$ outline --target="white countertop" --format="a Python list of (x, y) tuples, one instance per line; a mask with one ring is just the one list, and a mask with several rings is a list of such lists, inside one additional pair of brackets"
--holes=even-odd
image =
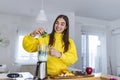
[[(30, 78), (33, 78), (33, 75), (31, 73), (27, 72), (18, 72), (21, 76), (15, 79), (18, 80), (31, 80), (29, 79), (33, 80)], [(0, 80), (11, 80), (11, 78), (8, 78), (7, 75), (9, 73), (1, 73), (0, 76)]]

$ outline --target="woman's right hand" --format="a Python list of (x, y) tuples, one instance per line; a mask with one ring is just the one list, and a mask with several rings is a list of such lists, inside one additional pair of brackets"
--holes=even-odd
[(36, 29), (31, 33), (30, 32), (30, 36), (36, 37), (34, 36), (39, 35), (45, 34), (43, 33), (45, 32), (44, 28), (40, 27)]

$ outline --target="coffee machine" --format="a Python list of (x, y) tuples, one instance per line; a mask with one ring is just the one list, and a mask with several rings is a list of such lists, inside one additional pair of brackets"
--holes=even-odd
[(47, 67), (46, 69), (47, 66), (46, 61), (47, 61), (49, 49), (47, 45), (42, 45), (39, 47), (38, 54), (38, 61), (36, 66), (36, 70), (34, 78), (34, 80), (43, 80), (47, 78)]

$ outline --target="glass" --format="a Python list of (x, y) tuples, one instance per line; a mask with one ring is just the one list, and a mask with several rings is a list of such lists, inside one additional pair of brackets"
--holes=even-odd
[(47, 61), (49, 49), (48, 45), (41, 45), (39, 46), (38, 57), (38, 61)]

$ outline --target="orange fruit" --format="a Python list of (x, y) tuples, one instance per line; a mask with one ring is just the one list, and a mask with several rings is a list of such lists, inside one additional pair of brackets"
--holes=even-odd
[(65, 73), (70, 72), (66, 69), (64, 69), (63, 68), (62, 73), (67, 74)]

